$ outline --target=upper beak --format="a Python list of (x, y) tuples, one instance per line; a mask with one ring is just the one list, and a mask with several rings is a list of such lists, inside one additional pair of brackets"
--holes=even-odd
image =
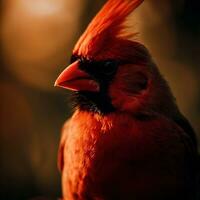
[(92, 78), (89, 74), (79, 69), (79, 61), (75, 61), (75, 62), (68, 66), (59, 76), (56, 81), (54, 86), (57, 86), (74, 91), (85, 91), (98, 92), (99, 90), (99, 84), (95, 81)]

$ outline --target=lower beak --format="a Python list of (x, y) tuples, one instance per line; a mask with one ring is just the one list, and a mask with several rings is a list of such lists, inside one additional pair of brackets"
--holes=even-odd
[(95, 81), (92, 78), (89, 74), (79, 69), (79, 61), (76, 61), (70, 65), (60, 74), (55, 83), (55, 86), (61, 87), (67, 89), (74, 91), (85, 91), (98, 92), (99, 90), (99, 84)]

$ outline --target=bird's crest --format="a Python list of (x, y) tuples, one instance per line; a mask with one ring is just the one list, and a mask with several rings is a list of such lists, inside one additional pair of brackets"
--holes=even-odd
[(143, 1), (144, 0), (108, 0), (107, 2), (99, 12), (94, 18), (76, 44), (73, 52), (74, 54), (81, 55), (86, 57), (90, 57), (94, 56), (98, 54), (100, 50), (105, 49), (110, 44), (117, 38), (122, 37), (123, 39), (127, 39), (134, 34), (124, 34), (124, 27), (125, 29), (124, 23), (127, 16), (140, 5)]

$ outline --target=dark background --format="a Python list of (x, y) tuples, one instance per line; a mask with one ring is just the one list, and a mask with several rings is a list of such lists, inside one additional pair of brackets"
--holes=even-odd
[[(4, 200), (11, 199), (30, 199), (37, 196), (57, 197), (61, 196), (60, 187), (60, 175), (57, 169), (57, 152), (62, 124), (69, 117), (71, 112), (68, 91), (53, 87), (56, 76), (66, 67), (74, 44), (90, 20), (105, 1), (101, 0), (2, 0), (0, 6), (1, 14), (0, 39), (1, 43), (0, 60), (0, 92), (1, 96), (0, 109), (0, 199)], [(148, 0), (130, 17), (129, 22), (135, 30), (140, 32), (140, 39), (150, 50), (158, 64), (159, 68), (169, 82), (180, 108), (190, 121), (200, 137), (200, 68), (199, 64), (200, 58), (200, 11), (199, 0)]]

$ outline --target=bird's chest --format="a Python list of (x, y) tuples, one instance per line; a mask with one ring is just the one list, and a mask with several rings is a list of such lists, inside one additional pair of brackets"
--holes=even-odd
[(67, 189), (66, 193), (74, 193), (81, 194), (85, 192), (83, 191), (88, 191), (87, 187), (91, 188), (95, 191), (99, 185), (109, 180), (113, 180), (113, 178), (123, 165), (123, 160), (127, 160), (130, 156), (133, 147), (131, 144), (133, 139), (130, 128), (130, 124), (122, 121), (120, 122), (114, 118), (104, 118), (93, 115), (82, 114), (81, 116), (74, 116), (72, 119), (68, 128), (68, 133), (67, 140), (65, 145), (64, 154), (64, 165), (63, 180), (65, 187), (67, 184)]
[[(175, 151), (173, 150), (174, 145), (169, 147), (168, 143), (169, 134), (160, 131), (161, 124), (155, 121), (142, 122), (139, 120), (135, 120), (128, 116), (119, 115), (107, 116), (102, 117), (97, 115), (85, 113), (78, 113), (73, 116), (68, 127), (64, 153), (64, 168), (62, 178), (63, 192), (67, 199), (94, 199), (93, 197), (100, 194), (110, 198), (107, 199), (116, 199), (115, 196), (116, 192), (112, 193), (110, 191), (118, 191), (118, 196), (124, 193), (128, 195), (132, 193), (134, 187), (136, 191), (141, 191), (144, 189), (150, 192), (150, 186), (153, 179), (157, 183), (155, 184), (160, 183), (160, 175), (155, 178), (159, 170), (161, 174), (166, 171), (166, 168), (170, 168), (171, 163), (169, 162)], [(176, 138), (172, 138), (172, 140), (176, 140)], [(112, 190), (107, 189), (112, 187)], [(168, 180), (163, 181), (168, 182)]]

